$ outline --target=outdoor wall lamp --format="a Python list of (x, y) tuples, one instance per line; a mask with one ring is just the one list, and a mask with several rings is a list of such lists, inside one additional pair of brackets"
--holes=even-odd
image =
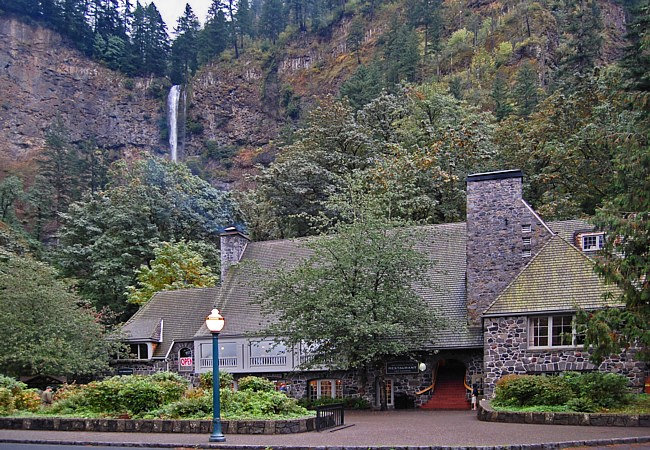
[(213, 309), (210, 315), (207, 317), (205, 322), (212, 335), (212, 343), (213, 349), (212, 353), (213, 363), (213, 428), (209, 440), (211, 442), (225, 442), (226, 439), (222, 432), (220, 413), (220, 389), (219, 376), (218, 337), (219, 333), (223, 328), (226, 322), (217, 309)]

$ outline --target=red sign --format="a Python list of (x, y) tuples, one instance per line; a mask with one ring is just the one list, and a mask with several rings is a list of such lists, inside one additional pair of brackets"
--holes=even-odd
[(193, 364), (193, 358), (191, 357), (183, 357), (181, 358), (180, 359), (180, 367), (191, 367)]

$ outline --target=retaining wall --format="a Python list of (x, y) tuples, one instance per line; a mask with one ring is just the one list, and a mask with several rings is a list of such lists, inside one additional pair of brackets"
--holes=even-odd
[[(170, 433), (186, 433), (209, 434), (212, 430), (212, 420), (142, 420), (120, 419), (90, 419), (45, 417), (23, 418), (0, 417), (0, 429), (68, 431), (115, 432)], [(283, 434), (307, 432), (315, 430), (315, 418), (306, 418), (290, 420), (222, 420), (222, 430), (224, 434)]]
[(488, 400), (481, 400), (479, 404), (478, 413), (478, 419), (482, 421), (497, 422), (534, 424), (565, 425), (598, 426), (644, 427), (650, 427), (650, 414), (641, 414), (637, 415), (623, 414), (591, 413), (563, 412), (518, 412), (496, 411), (490, 407)]

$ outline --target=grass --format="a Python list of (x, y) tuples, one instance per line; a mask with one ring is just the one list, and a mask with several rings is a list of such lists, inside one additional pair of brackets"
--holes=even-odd
[[(628, 404), (619, 407), (606, 409), (605, 408), (597, 412), (604, 413), (627, 414), (650, 414), (650, 395), (646, 394), (634, 394), (630, 396), (630, 400)], [(508, 406), (497, 406), (492, 404), (491, 406), (495, 411), (518, 412), (576, 412), (571, 410), (565, 405), (554, 406), (546, 405), (540, 405), (520, 407)]]

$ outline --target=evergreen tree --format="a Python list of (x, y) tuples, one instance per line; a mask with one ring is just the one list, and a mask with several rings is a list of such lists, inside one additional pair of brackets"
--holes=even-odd
[(538, 75), (532, 63), (527, 61), (522, 64), (517, 73), (515, 85), (513, 91), (515, 102), (517, 106), (517, 114), (521, 117), (527, 117), (533, 112), (539, 100), (538, 83)]
[(509, 90), (506, 75), (502, 73), (498, 73), (495, 78), (491, 95), (495, 105), (494, 110), (495, 116), (498, 121), (501, 121), (512, 113), (512, 107), (509, 98)]
[(626, 50), (625, 56), (622, 62), (623, 67), (627, 70), (629, 75), (630, 89), (636, 91), (640, 91), (647, 94), (650, 90), (650, 1), (644, 0), (635, 10), (634, 18), (632, 22), (628, 24), (628, 31), (627, 38), (630, 43)]
[(596, 0), (580, 0), (575, 2), (568, 2), (569, 11), (566, 18), (567, 22), (567, 28), (570, 34), (569, 40), (566, 44), (566, 53), (559, 62), (558, 77), (570, 81), (575, 73), (585, 74), (593, 69), (599, 56), (603, 40), (601, 34), (603, 28), (599, 6)]
[(362, 18), (358, 15), (351, 23), (350, 25), (346, 42), (347, 44), (348, 50), (355, 53), (357, 58), (357, 63), (361, 65), (360, 53), (359, 51), (363, 43), (365, 35), (364, 24)]
[(237, 33), (239, 34), (240, 38), (240, 45), (242, 52), (244, 48), (244, 36), (252, 36), (253, 32), (252, 15), (249, 4), (248, 0), (239, 0), (239, 2), (236, 14)]
[(341, 87), (340, 92), (341, 96), (347, 98), (354, 109), (359, 110), (368, 103), (379, 95), (382, 91), (383, 83), (380, 67), (377, 63), (373, 63), (368, 66), (362, 65), (358, 68), (354, 75), (346, 80)]
[(408, 13), (408, 21), (413, 27), (424, 26), (425, 30), (424, 37), (424, 55), (428, 54), (429, 44), (436, 50), (439, 45), (440, 36), (442, 29), (442, 19), (440, 14), (441, 4), (441, 0), (407, 0), (406, 4)]
[(170, 73), (173, 84), (179, 84), (185, 81), (187, 77), (195, 72), (198, 66), (198, 37), (200, 28), (200, 24), (189, 4), (186, 4), (184, 14), (179, 19), (175, 29), (176, 37), (171, 47), (170, 64), (171, 62)]
[(278, 36), (284, 29), (286, 25), (284, 10), (284, 6), (282, 0), (267, 0), (263, 3), (260, 21), (260, 28), (263, 36), (271, 40), (274, 45)]
[(388, 83), (396, 84), (402, 81), (415, 81), (419, 59), (418, 39), (414, 29), (406, 25), (402, 25), (395, 19), (385, 37), (384, 56), (386, 71), (386, 79)]
[(143, 56), (143, 74), (152, 74), (160, 76), (165, 74), (167, 63), (167, 58), (169, 50), (169, 39), (166, 26), (161, 16), (153, 2), (146, 6), (144, 13), (144, 40), (143, 47), (144, 51)]
[(221, 7), (220, 0), (213, 0), (209, 10), (204, 29), (199, 34), (199, 44), (198, 61), (203, 64), (218, 56), (228, 46), (228, 33), (225, 15)]

